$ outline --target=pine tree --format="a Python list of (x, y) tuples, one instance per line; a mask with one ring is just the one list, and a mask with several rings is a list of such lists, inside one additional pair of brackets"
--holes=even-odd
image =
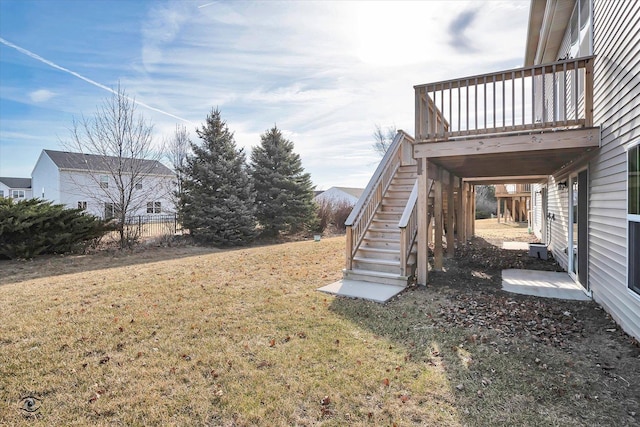
[(237, 149), (233, 135), (229, 130), (218, 109), (214, 109), (207, 117), (206, 122), (201, 128), (196, 130), (198, 136), (201, 140), (201, 144), (191, 143), (192, 155), (187, 156), (185, 165), (182, 169), (183, 177), (183, 194), (180, 208), (184, 227), (188, 229), (196, 240), (219, 246), (235, 246), (249, 243), (255, 236), (255, 193), (245, 162), (246, 158), (242, 149)]
[(304, 172), (299, 155), (293, 152), (295, 144), (283, 137), (279, 129), (275, 126), (261, 135), (261, 145), (253, 148), (251, 156), (251, 172), (257, 193), (256, 199), (257, 205), (257, 219), (263, 229), (263, 235), (270, 236), (275, 236), (282, 232), (294, 232), (306, 225), (310, 225), (315, 218), (315, 209), (313, 187), (309, 174)]

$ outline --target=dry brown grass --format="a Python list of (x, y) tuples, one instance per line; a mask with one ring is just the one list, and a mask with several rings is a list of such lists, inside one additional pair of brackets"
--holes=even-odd
[[(498, 295), (492, 269), (476, 276), (481, 267), (470, 265), (458, 268), (455, 278), (466, 277), (461, 289), (444, 273), (434, 274), (428, 288), (412, 288), (385, 305), (358, 300), (335, 298), (316, 292), (316, 288), (341, 278), (345, 237), (327, 239), (228, 251), (199, 248), (163, 248), (125, 255), (98, 254), (84, 257), (50, 257), (28, 262), (1, 262), (0, 291), (0, 425), (41, 425), (239, 425), (632, 425), (638, 418), (630, 413), (638, 401), (640, 361), (637, 348), (592, 304), (561, 306), (581, 316), (597, 318), (593, 326), (586, 317), (586, 337), (571, 338), (569, 349), (542, 345), (525, 336), (505, 337), (488, 328), (448, 326), (439, 315), (443, 306), (455, 305), (459, 294)], [(24, 411), (24, 396), (35, 396), (38, 411)], [(582, 342), (597, 343), (597, 352), (577, 349)], [(455, 260), (446, 264), (453, 273)]]

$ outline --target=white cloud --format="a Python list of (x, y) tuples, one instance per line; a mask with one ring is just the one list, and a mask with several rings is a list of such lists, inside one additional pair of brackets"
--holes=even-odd
[(29, 93), (29, 96), (32, 101), (36, 103), (40, 103), (45, 102), (56, 96), (56, 93), (46, 89), (40, 89)]
[[(259, 144), (261, 134), (275, 123), (293, 142), (314, 182), (326, 188), (333, 185), (365, 186), (379, 159), (371, 148), (374, 125), (395, 126), (413, 135), (414, 85), (520, 66), (524, 52), (528, 2), (474, 1), (377, 2), (211, 2), (203, 0), (199, 2), (152, 2), (145, 21), (139, 23), (140, 43), (121, 53), (123, 64), (112, 65), (113, 73), (105, 84), (121, 81), (123, 87), (138, 100), (155, 109), (140, 110), (154, 122), (156, 135), (169, 137), (180, 119), (191, 121), (187, 125), (193, 140), (197, 141), (196, 131), (213, 107), (220, 108), (240, 147), (250, 148)], [(478, 11), (471, 25), (464, 26), (464, 39), (470, 49), (463, 55), (451, 45), (450, 26), (457, 16), (470, 10)], [(34, 58), (102, 89), (102, 84), (69, 70), (41, 58)], [(88, 95), (65, 92), (55, 100)], [(99, 105), (98, 98), (88, 105)], [(101, 64), (101, 72), (109, 68)], [(59, 58), (49, 58), (63, 64)]]

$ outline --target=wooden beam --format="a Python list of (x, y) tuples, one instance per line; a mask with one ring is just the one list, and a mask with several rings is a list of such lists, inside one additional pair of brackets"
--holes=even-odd
[(467, 204), (466, 227), (466, 232), (467, 240), (470, 240), (473, 235), (473, 229), (472, 231), (473, 223), (473, 213), (474, 209), (473, 202), (472, 185), (467, 182)]
[(502, 199), (501, 198), (497, 198), (497, 222), (500, 223), (501, 207), (501, 203)]
[(530, 134), (488, 138), (478, 138), (462, 140), (453, 140), (435, 143), (414, 143), (414, 157), (427, 157), (432, 158), (456, 156), (464, 156), (488, 154), (514, 153), (561, 149), (598, 147), (600, 142), (600, 128), (586, 128), (580, 129)]
[(476, 190), (475, 186), (472, 186), (472, 203), (473, 207), (471, 219), (471, 236), (474, 237), (475, 235), (475, 222), (476, 214)]
[(452, 173), (448, 173), (449, 178), (448, 182), (447, 195), (447, 228), (446, 232), (447, 250), (446, 254), (448, 258), (454, 257), (455, 251), (455, 242), (454, 229), (455, 215), (454, 208), (455, 210), (454, 191), (455, 178)]
[(418, 159), (418, 208), (417, 253), (417, 285), (426, 285), (428, 281), (428, 199), (428, 161), (426, 158)]
[(466, 226), (469, 222), (469, 186), (466, 182), (462, 181), (462, 214), (460, 215), (462, 218), (462, 227), (460, 227), (460, 231), (462, 236), (462, 241), (465, 242), (469, 239), (469, 234), (466, 232), (470, 229)]
[(473, 183), (477, 185), (485, 185), (506, 184), (504, 183), (512, 184), (516, 184), (539, 183), (544, 182), (548, 179), (548, 175), (529, 175), (527, 176), (507, 176), (485, 177), (471, 177), (465, 178), (465, 181)]
[(463, 220), (462, 207), (463, 187), (463, 183), (462, 178), (458, 178), (458, 188), (456, 200), (456, 236), (459, 243), (464, 242), (462, 230), (464, 221)]
[(434, 271), (441, 271), (443, 267), (443, 200), (442, 177), (442, 170), (438, 167), (438, 178), (434, 183), (434, 221), (435, 225), (434, 240)]

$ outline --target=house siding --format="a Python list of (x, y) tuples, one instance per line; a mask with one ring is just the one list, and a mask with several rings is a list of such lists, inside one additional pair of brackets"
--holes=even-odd
[(57, 167), (48, 155), (43, 151), (42, 151), (31, 174), (32, 180), (32, 190), (34, 197), (51, 201), (55, 203), (61, 203), (60, 194), (60, 175)]
[(594, 30), (594, 50), (596, 57), (594, 68), (594, 123), (601, 125), (601, 148), (590, 164), (589, 233), (589, 246), (590, 250), (589, 265), (590, 285), (595, 301), (602, 305), (625, 330), (636, 337), (640, 337), (640, 298), (628, 289), (627, 280), (628, 255), (627, 228), (627, 178), (626, 147), (640, 137), (640, 110), (636, 105), (640, 82), (640, 2), (615, 2), (604, 0), (595, 0), (593, 6)]
[(568, 213), (568, 189), (559, 190), (557, 185), (559, 181), (554, 177), (550, 177), (548, 183), (548, 213), (552, 216), (549, 220), (550, 228), (550, 237), (548, 246), (556, 260), (563, 269), (568, 270), (568, 226), (569, 222)]
[[(100, 173), (91, 174), (87, 172), (63, 170), (59, 172), (62, 191), (60, 202), (71, 208), (76, 208), (79, 201), (87, 201), (87, 212), (100, 217), (104, 216), (104, 203), (116, 199), (118, 194), (113, 177), (109, 176), (109, 186), (106, 190), (100, 187), (99, 180)], [(145, 176), (142, 180), (143, 190), (134, 190), (132, 201), (129, 208), (129, 215), (147, 215), (146, 202), (161, 202), (162, 214), (173, 213), (175, 209), (170, 197), (174, 178), (165, 176)]]

